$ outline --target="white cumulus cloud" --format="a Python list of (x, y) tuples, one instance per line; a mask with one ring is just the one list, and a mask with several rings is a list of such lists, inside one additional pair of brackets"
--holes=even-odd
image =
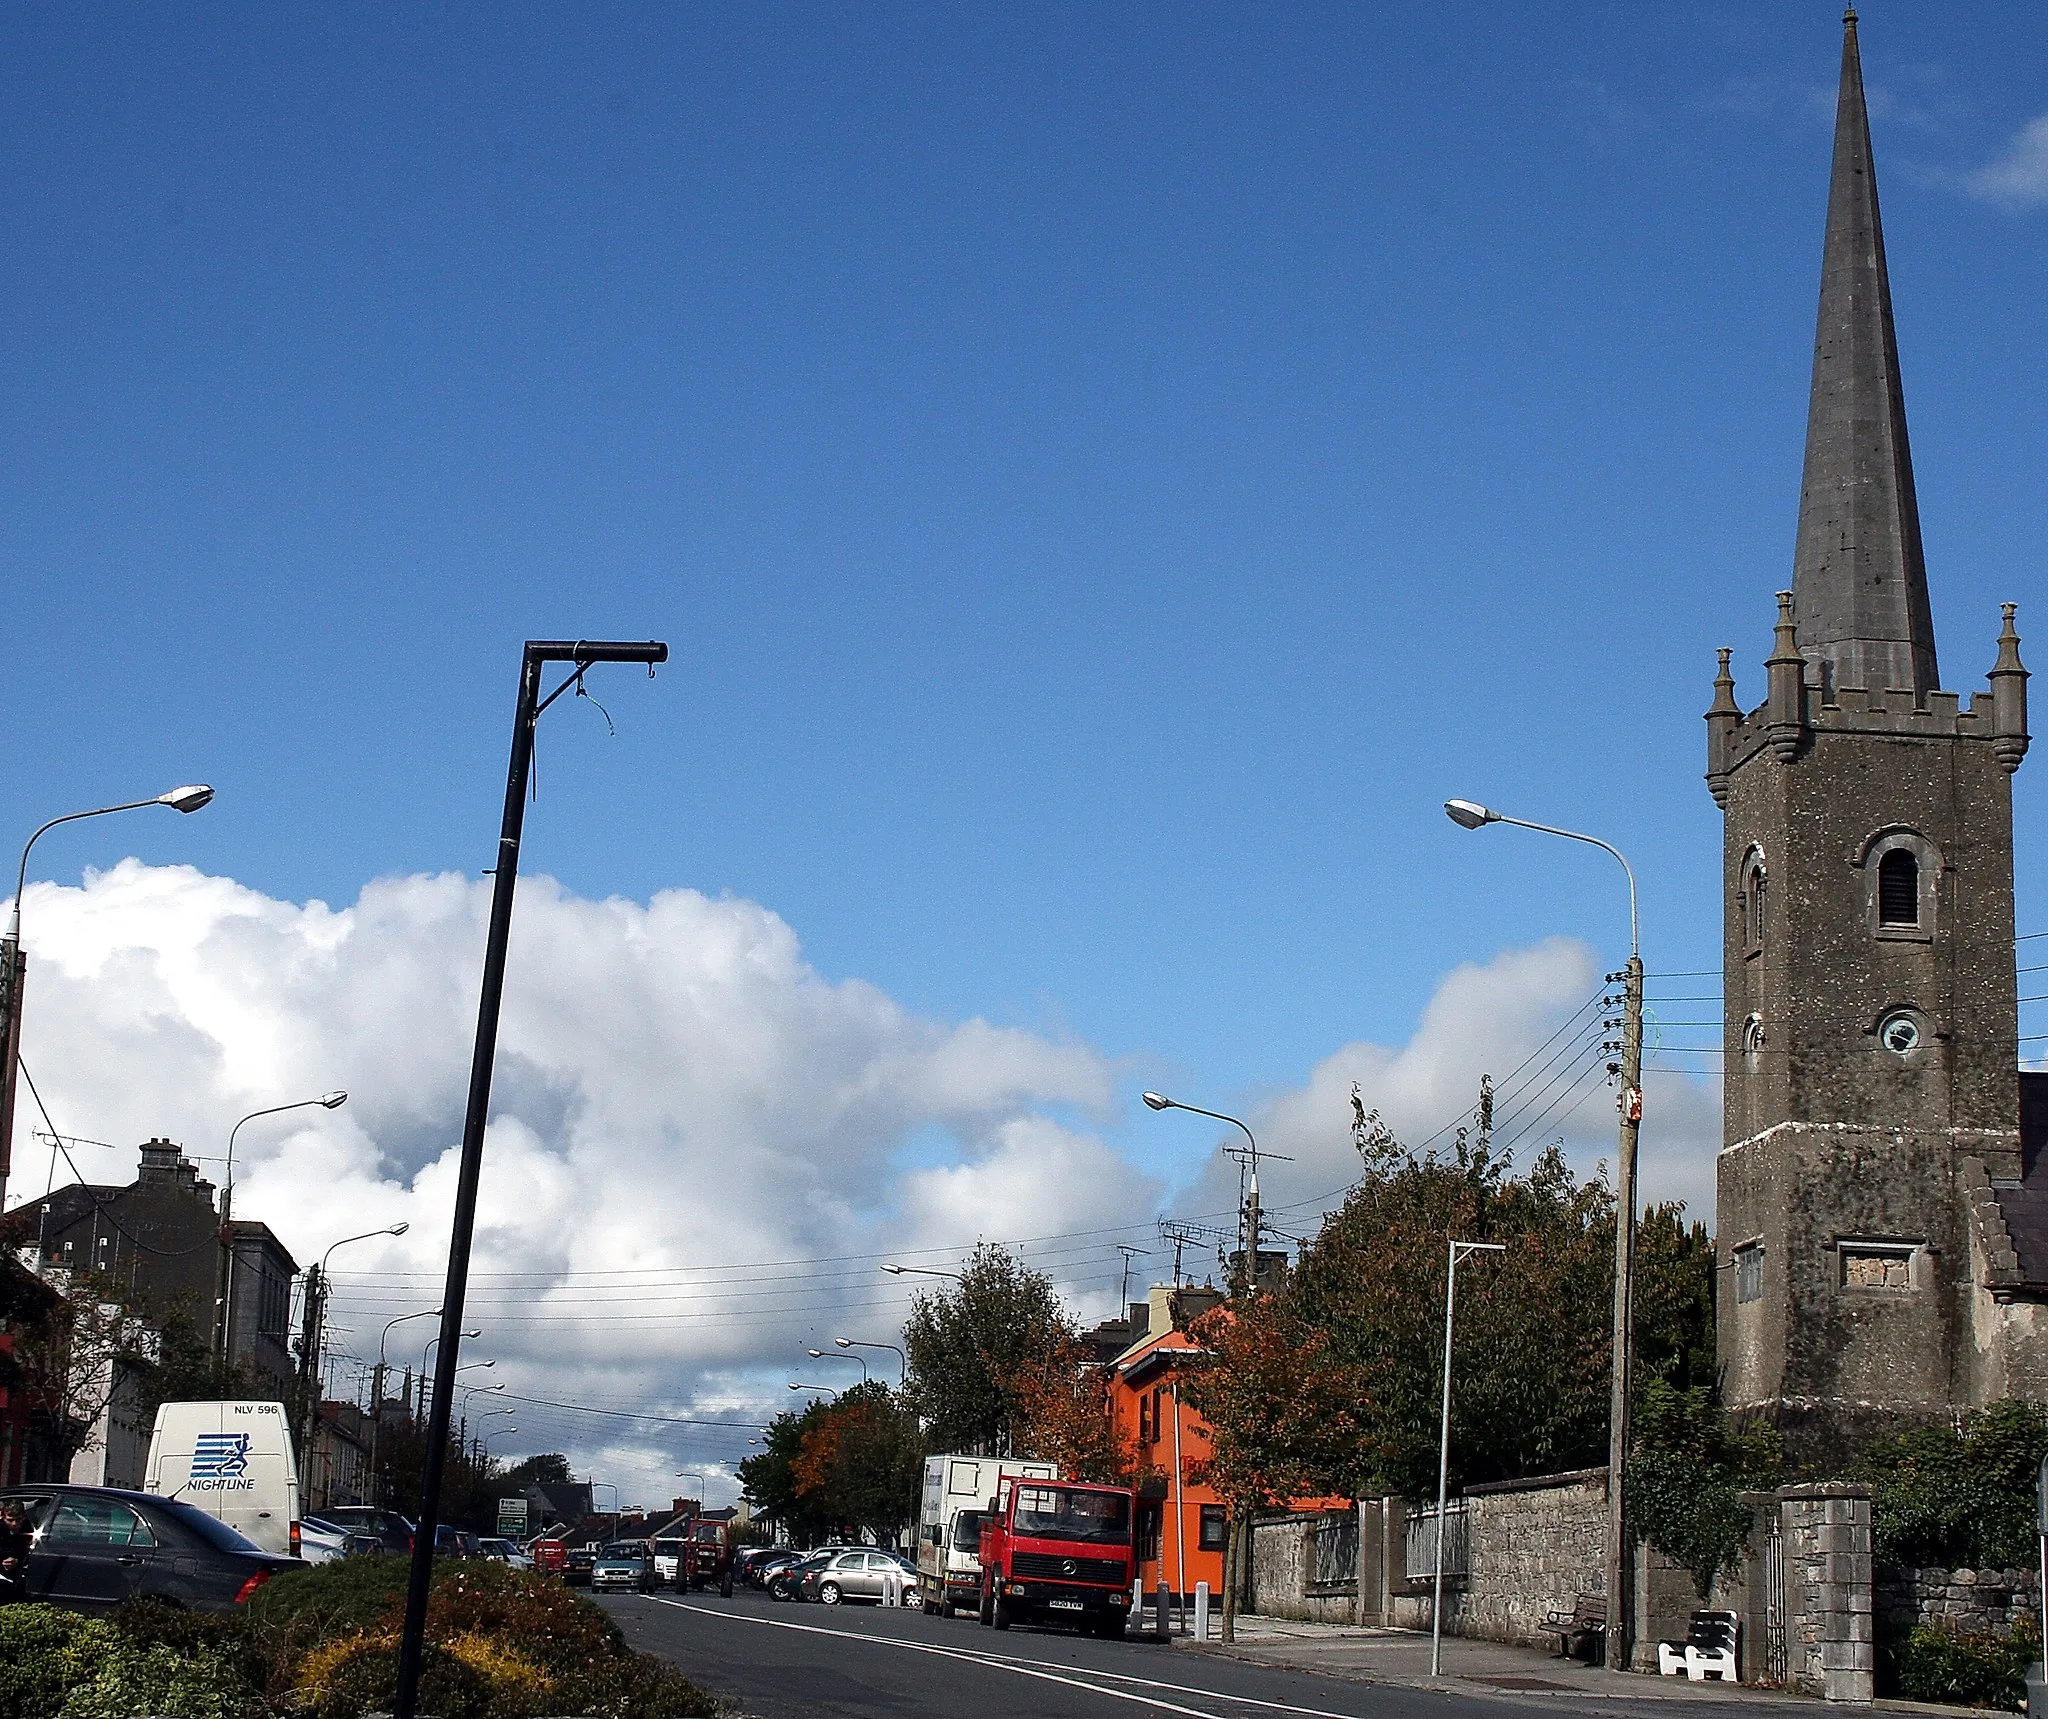
[(1964, 185), (1975, 197), (2012, 209), (2024, 209), (2048, 204), (2048, 113), (2024, 125), (1997, 158), (1964, 177)]

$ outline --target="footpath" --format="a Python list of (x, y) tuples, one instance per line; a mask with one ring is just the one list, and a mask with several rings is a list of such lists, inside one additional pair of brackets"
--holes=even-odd
[[(1176, 1645), (1185, 1651), (1233, 1657), (1266, 1666), (1417, 1689), (1534, 1699), (1576, 1711), (1613, 1703), (1718, 1705), (1735, 1712), (1830, 1708), (1815, 1698), (1757, 1687), (1641, 1674), (1615, 1675), (1542, 1649), (1450, 1636), (1442, 1643), (1442, 1676), (1430, 1675), (1431, 1641), (1427, 1633), (1303, 1622), (1239, 1614), (1234, 1645), (1177, 1638)], [(1873, 1711), (1927, 1715), (1965, 1715), (1983, 1719), (1985, 1710), (1880, 1699)]]

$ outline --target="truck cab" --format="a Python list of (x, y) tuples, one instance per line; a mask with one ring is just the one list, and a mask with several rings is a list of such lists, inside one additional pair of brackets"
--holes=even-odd
[(1057, 1479), (1057, 1465), (1045, 1461), (949, 1454), (926, 1458), (916, 1549), (918, 1599), (924, 1612), (952, 1617), (958, 1609), (978, 1609), (982, 1572), (978, 1551), (983, 1520), (1003, 1480), (1021, 1478)]
[(1133, 1585), (1136, 1496), (1131, 1489), (1062, 1481), (1022, 1478), (1005, 1480), (982, 1520), (978, 1547), (982, 1576), (979, 1621), (1006, 1630), (1013, 1622), (1070, 1623), (1080, 1634), (1119, 1637), (1125, 1632)]

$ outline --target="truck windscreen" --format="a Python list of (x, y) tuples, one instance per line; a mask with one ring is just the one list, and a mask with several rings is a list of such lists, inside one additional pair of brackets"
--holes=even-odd
[(955, 1516), (951, 1546), (954, 1551), (970, 1554), (978, 1553), (984, 1516), (978, 1511), (964, 1511)]
[(1018, 1536), (1129, 1545), (1131, 1541), (1130, 1499), (1125, 1495), (1066, 1487), (1031, 1486), (1017, 1489), (1014, 1529)]

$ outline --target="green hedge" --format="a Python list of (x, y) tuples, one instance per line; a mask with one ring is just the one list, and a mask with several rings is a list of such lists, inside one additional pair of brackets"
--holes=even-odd
[(1987, 1706), (2020, 1713), (2026, 1710), (2025, 1678), (2029, 1667), (2041, 1658), (2041, 1637), (2035, 1622), (2023, 1616), (2016, 1621), (2011, 1638), (1983, 1635), (1964, 1636), (1940, 1627), (1923, 1625), (1879, 1640), (1880, 1693), (1934, 1703)]

